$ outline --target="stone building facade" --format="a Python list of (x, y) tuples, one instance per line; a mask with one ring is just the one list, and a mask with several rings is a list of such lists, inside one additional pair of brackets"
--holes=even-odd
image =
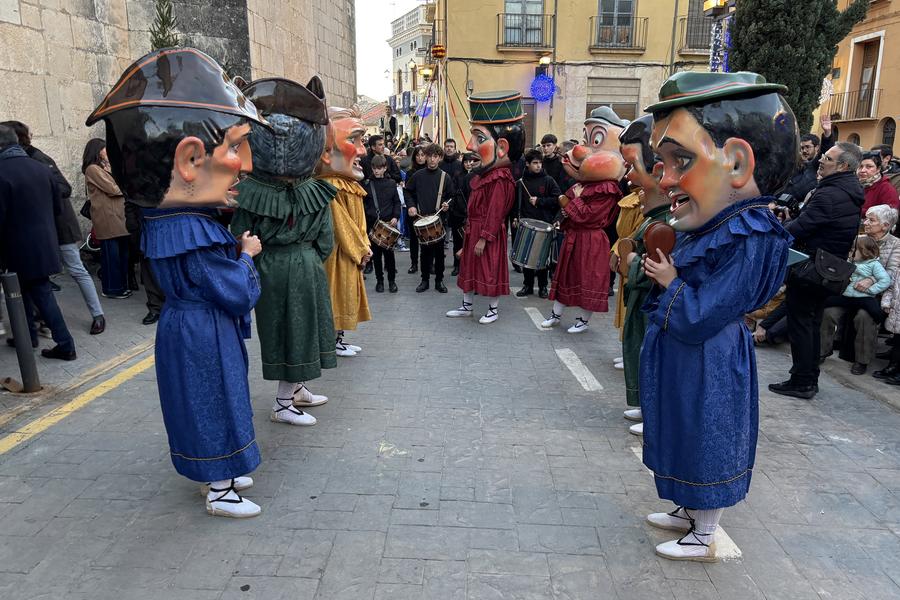
[[(80, 167), (82, 151), (88, 138), (105, 134), (102, 124), (88, 130), (83, 122), (131, 62), (150, 50), (149, 30), (155, 13), (153, 0), (0, 0), (0, 120), (20, 120), (32, 129), (33, 143), (55, 159), (72, 184), (74, 201), (84, 196)], [(284, 76), (304, 82), (314, 74), (322, 76), (330, 105), (352, 105), (356, 97), (354, 0), (216, 0), (180, 0), (174, 3), (177, 28), (183, 44), (197, 47), (217, 59), (229, 73), (248, 79), (269, 76)]]

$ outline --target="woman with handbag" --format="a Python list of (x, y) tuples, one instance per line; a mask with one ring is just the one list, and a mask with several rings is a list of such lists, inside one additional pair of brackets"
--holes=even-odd
[(84, 174), (90, 207), (90, 212), (94, 235), (101, 242), (101, 263), (100, 276), (103, 296), (107, 298), (122, 299), (130, 297), (132, 293), (128, 288), (129, 250), (129, 240), (130, 236), (125, 223), (125, 207), (124, 196), (115, 182), (112, 176), (106, 152), (106, 143), (103, 139), (95, 138), (87, 143), (83, 155), (82, 170)]

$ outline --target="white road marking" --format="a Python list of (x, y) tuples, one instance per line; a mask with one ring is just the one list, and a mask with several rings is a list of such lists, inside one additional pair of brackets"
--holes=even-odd
[(550, 331), (548, 329), (541, 327), (541, 323), (545, 320), (543, 316), (537, 308), (531, 307), (524, 307), (524, 309), (531, 319), (532, 321), (539, 331)]
[[(726, 532), (723, 527), (719, 526), (716, 532), (716, 548), (717, 554), (721, 560), (735, 560), (742, 557), (742, 552), (732, 539)], [(631, 446), (631, 450), (639, 460), (643, 463), (641, 446)], [(649, 473), (653, 474), (648, 468)]]
[(604, 388), (572, 350), (566, 348), (556, 349), (557, 355), (586, 391), (602, 391)]

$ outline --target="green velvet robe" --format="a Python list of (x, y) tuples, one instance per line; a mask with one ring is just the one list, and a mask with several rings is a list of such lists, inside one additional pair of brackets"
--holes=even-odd
[(647, 327), (647, 314), (640, 310), (654, 282), (648, 278), (641, 267), (641, 256), (647, 251), (643, 242), (644, 233), (651, 223), (658, 221), (667, 221), (670, 206), (664, 205), (651, 210), (632, 237), (635, 242), (637, 256), (630, 265), (627, 280), (624, 287), (625, 315), (623, 329), (623, 358), (626, 387), (626, 399), (628, 406), (636, 407), (640, 406), (639, 387), (639, 360), (642, 343)]
[(238, 207), (231, 224), (231, 231), (238, 238), (245, 230), (259, 236), (264, 250), (254, 260), (260, 275), (262, 294), (255, 308), (258, 334), (260, 339), (264, 380), (308, 381), (321, 376), (321, 369), (336, 368), (335, 335), (331, 302), (324, 264), (334, 247), (334, 237), (330, 204), (337, 190), (326, 182), (310, 178), (287, 183), (250, 176), (239, 185)]

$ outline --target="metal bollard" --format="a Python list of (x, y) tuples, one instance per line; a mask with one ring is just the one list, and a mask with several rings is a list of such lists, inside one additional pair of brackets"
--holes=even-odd
[(31, 337), (25, 314), (24, 304), (17, 275), (13, 273), (2, 273), (0, 277), (5, 295), (11, 333), (15, 340), (15, 347), (23, 383), (23, 393), (31, 393), (40, 391), (41, 387), (31, 342)]

